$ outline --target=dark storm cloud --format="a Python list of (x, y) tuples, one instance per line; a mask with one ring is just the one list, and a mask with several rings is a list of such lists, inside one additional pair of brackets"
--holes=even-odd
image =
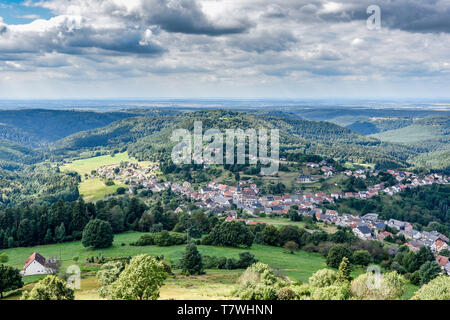
[[(142, 5), (143, 11), (141, 13), (147, 23), (158, 25), (164, 30), (170, 32), (176, 32), (190, 34), (201, 34), (213, 36), (241, 33), (249, 29), (252, 25), (248, 20), (242, 19), (235, 21), (229, 25), (219, 25), (209, 20), (205, 15), (195, 0), (171, 1), (176, 4), (169, 7), (169, 2), (164, 0), (151, 0), (149, 1), (144, 1)], [(229, 17), (230, 21), (233, 18)]]
[(350, 1), (336, 1), (335, 3), (341, 5), (342, 9), (330, 10), (325, 10), (327, 1), (313, 1), (309, 4), (301, 7), (298, 12), (300, 18), (311, 19), (311, 15), (324, 22), (350, 22), (356, 20), (366, 20), (369, 16), (366, 9), (371, 5), (378, 5), (381, 10), (381, 23), (383, 27), (417, 33), (450, 33), (450, 1), (446, 0), (380, 0), (376, 1), (370, 0), (352, 0)]

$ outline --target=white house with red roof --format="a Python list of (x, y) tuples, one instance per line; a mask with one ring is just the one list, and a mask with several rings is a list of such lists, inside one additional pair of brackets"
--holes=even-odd
[(47, 265), (46, 260), (43, 256), (36, 252), (35, 252), (27, 259), (26, 259), (24, 268), (21, 272), (22, 275), (26, 276), (30, 275), (45, 274), (51, 274), (55, 271), (53, 269)]

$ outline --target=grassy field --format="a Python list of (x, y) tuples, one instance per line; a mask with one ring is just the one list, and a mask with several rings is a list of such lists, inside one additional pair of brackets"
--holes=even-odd
[[(4, 250), (10, 258), (7, 264), (18, 268), (22, 268), (26, 259), (35, 251), (48, 258), (54, 256), (63, 261), (62, 269), (74, 264), (73, 257), (79, 257), (78, 263), (83, 273), (82, 289), (76, 292), (76, 299), (99, 299), (97, 292), (98, 282), (94, 275), (98, 267), (84, 266), (85, 257), (94, 256), (116, 257), (123, 256), (132, 256), (140, 254), (159, 255), (164, 255), (169, 262), (176, 262), (181, 258), (185, 248), (185, 245), (167, 247), (149, 246), (135, 247), (128, 244), (135, 241), (144, 233), (128, 232), (115, 236), (113, 247), (96, 250), (84, 248), (79, 241), (26, 248), (16, 248)], [(238, 258), (239, 253), (249, 251), (260, 261), (269, 264), (278, 274), (289, 277), (293, 281), (307, 282), (310, 276), (319, 269), (326, 268), (325, 258), (319, 254), (299, 251), (294, 254), (287, 253), (283, 248), (260, 245), (253, 245), (250, 249), (208, 246), (197, 246), (202, 255)], [(243, 270), (207, 270), (206, 276), (186, 277), (179, 274), (168, 278), (161, 290), (161, 299), (231, 299), (231, 293), (238, 278)], [(27, 290), (32, 289), (32, 283), (38, 280), (43, 276), (28, 276), (24, 278)], [(408, 298), (412, 296), (417, 287), (408, 285), (408, 291), (404, 297)], [(361, 269), (351, 271), (354, 278), (365, 271)], [(17, 299), (18, 295), (7, 297), (11, 299)]]
[[(171, 262), (175, 262), (180, 259), (185, 248), (185, 245), (167, 247), (149, 246), (136, 247), (127, 245), (137, 240), (143, 233), (139, 233), (131, 232), (115, 235), (114, 243), (111, 248), (95, 250), (83, 247), (80, 241), (27, 248), (16, 248), (4, 250), (9, 257), (8, 264), (18, 268), (22, 268), (26, 259), (36, 250), (45, 257), (59, 257), (63, 262), (63, 266), (67, 266), (73, 264), (72, 257), (78, 257), (80, 264), (84, 262), (85, 258), (91, 256), (98, 256), (102, 255), (107, 257), (132, 256), (143, 253), (153, 255), (163, 255)], [(257, 259), (272, 266), (273, 268), (295, 280), (302, 281), (306, 281), (318, 269), (325, 267), (325, 259), (319, 254), (300, 251), (295, 254), (287, 254), (283, 248), (260, 245), (254, 245), (249, 249), (209, 246), (198, 246), (199, 251), (204, 255), (223, 257), (231, 257), (238, 258), (238, 254), (245, 251), (249, 251), (256, 256)], [(125, 246), (121, 245), (124, 242)]]
[(119, 164), (123, 161), (130, 161), (129, 155), (125, 152), (123, 153), (119, 153), (112, 157), (111, 155), (107, 155), (89, 158), (87, 159), (77, 160), (60, 167), (61, 171), (74, 171), (78, 173), (83, 177), (85, 173), (89, 174), (93, 170), (95, 170), (103, 166), (108, 165), (112, 165)]
[[(291, 225), (296, 226), (300, 228), (305, 228), (305, 223), (303, 222), (291, 221), (290, 219), (281, 217), (260, 217), (258, 218), (251, 218), (251, 220), (262, 222), (280, 227), (284, 225)], [(324, 224), (326, 223), (317, 222), (317, 225), (322, 229), (329, 233), (334, 233), (337, 231), (337, 227), (330, 225)]]
[(79, 192), (83, 197), (86, 202), (92, 201), (96, 202), (95, 201), (103, 199), (106, 195), (114, 194), (119, 187), (127, 187), (126, 185), (118, 183), (119, 182), (115, 181), (116, 184), (111, 186), (106, 186), (103, 180), (99, 178), (92, 178), (82, 181), (79, 185)]

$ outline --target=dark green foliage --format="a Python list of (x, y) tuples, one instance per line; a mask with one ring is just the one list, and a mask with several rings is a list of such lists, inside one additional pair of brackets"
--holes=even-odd
[(203, 264), (206, 269), (244, 269), (257, 262), (258, 261), (254, 256), (254, 255), (249, 252), (244, 252), (239, 254), (239, 259), (237, 260), (233, 258), (218, 257), (212, 256), (203, 256)]
[(421, 281), (420, 280), (421, 285), (427, 284), (427, 283), (435, 278), (441, 273), (441, 269), (438, 263), (434, 261), (427, 261), (420, 267), (419, 272), (420, 277)]
[(447, 257), (450, 257), (450, 250), (446, 249), (444, 249), (440, 251), (439, 254), (439, 255)]
[(326, 264), (331, 267), (338, 268), (343, 258), (345, 257), (349, 259), (350, 262), (352, 258), (352, 252), (346, 246), (338, 244), (331, 248), (326, 259)]
[(280, 243), (280, 235), (279, 230), (275, 226), (269, 225), (263, 229), (262, 234), (262, 239), (265, 244), (273, 246), (278, 246)]
[(372, 258), (370, 254), (367, 250), (358, 250), (353, 253), (353, 263), (356, 265), (366, 266), (370, 264), (372, 260)]
[(419, 270), (416, 270), (418, 271), (413, 272), (410, 276), (409, 280), (413, 285), (420, 286), (421, 282), (421, 278)]
[(196, 275), (203, 274), (204, 272), (203, 268), (202, 257), (200, 253), (198, 252), (197, 248), (193, 243), (189, 243), (186, 247), (186, 249), (183, 255), (183, 257), (181, 261), (182, 271), (184, 274), (191, 275)]
[(93, 219), (86, 226), (83, 232), (82, 242), (83, 246), (87, 247), (102, 248), (106, 248), (111, 246), (113, 241), (113, 232), (111, 227), (109, 223), (105, 221), (97, 219)]
[(236, 247), (241, 246), (250, 247), (253, 242), (254, 236), (252, 233), (243, 223), (234, 221), (228, 222), (223, 222), (219, 225), (216, 225), (208, 236), (206, 241), (213, 245), (226, 246)]
[(22, 279), (22, 277), (19, 270), (12, 267), (1, 264), (0, 265), (0, 298), (3, 298), (3, 293), (9, 291), (14, 290), (20, 288), (24, 285)]
[[(300, 232), (299, 228), (295, 226), (287, 225), (280, 227), (279, 234), (279, 243), (284, 244), (289, 241), (291, 241), (295, 242), (299, 245), (301, 245), (301, 238), (302, 232)], [(304, 229), (303, 232), (305, 232)]]
[(174, 232), (168, 232), (167, 230), (162, 231), (157, 233), (142, 235), (136, 242), (130, 244), (136, 246), (159, 245), (157, 246), (169, 246), (178, 245), (186, 243), (186, 234)]

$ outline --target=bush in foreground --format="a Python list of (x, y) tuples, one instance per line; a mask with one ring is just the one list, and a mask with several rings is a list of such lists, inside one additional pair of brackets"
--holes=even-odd
[(164, 264), (152, 257), (143, 254), (133, 257), (130, 262), (122, 272), (117, 280), (113, 282), (109, 290), (109, 294), (108, 298), (115, 300), (156, 300), (159, 296), (159, 290), (167, 276)]
[(20, 299), (25, 300), (74, 300), (74, 290), (68, 287), (67, 286), (66, 282), (53, 275), (49, 275), (37, 283), (30, 292), (25, 291)]
[(450, 276), (445, 275), (441, 275), (432, 280), (427, 284), (421, 287), (416, 293), (412, 300), (450, 300)]

